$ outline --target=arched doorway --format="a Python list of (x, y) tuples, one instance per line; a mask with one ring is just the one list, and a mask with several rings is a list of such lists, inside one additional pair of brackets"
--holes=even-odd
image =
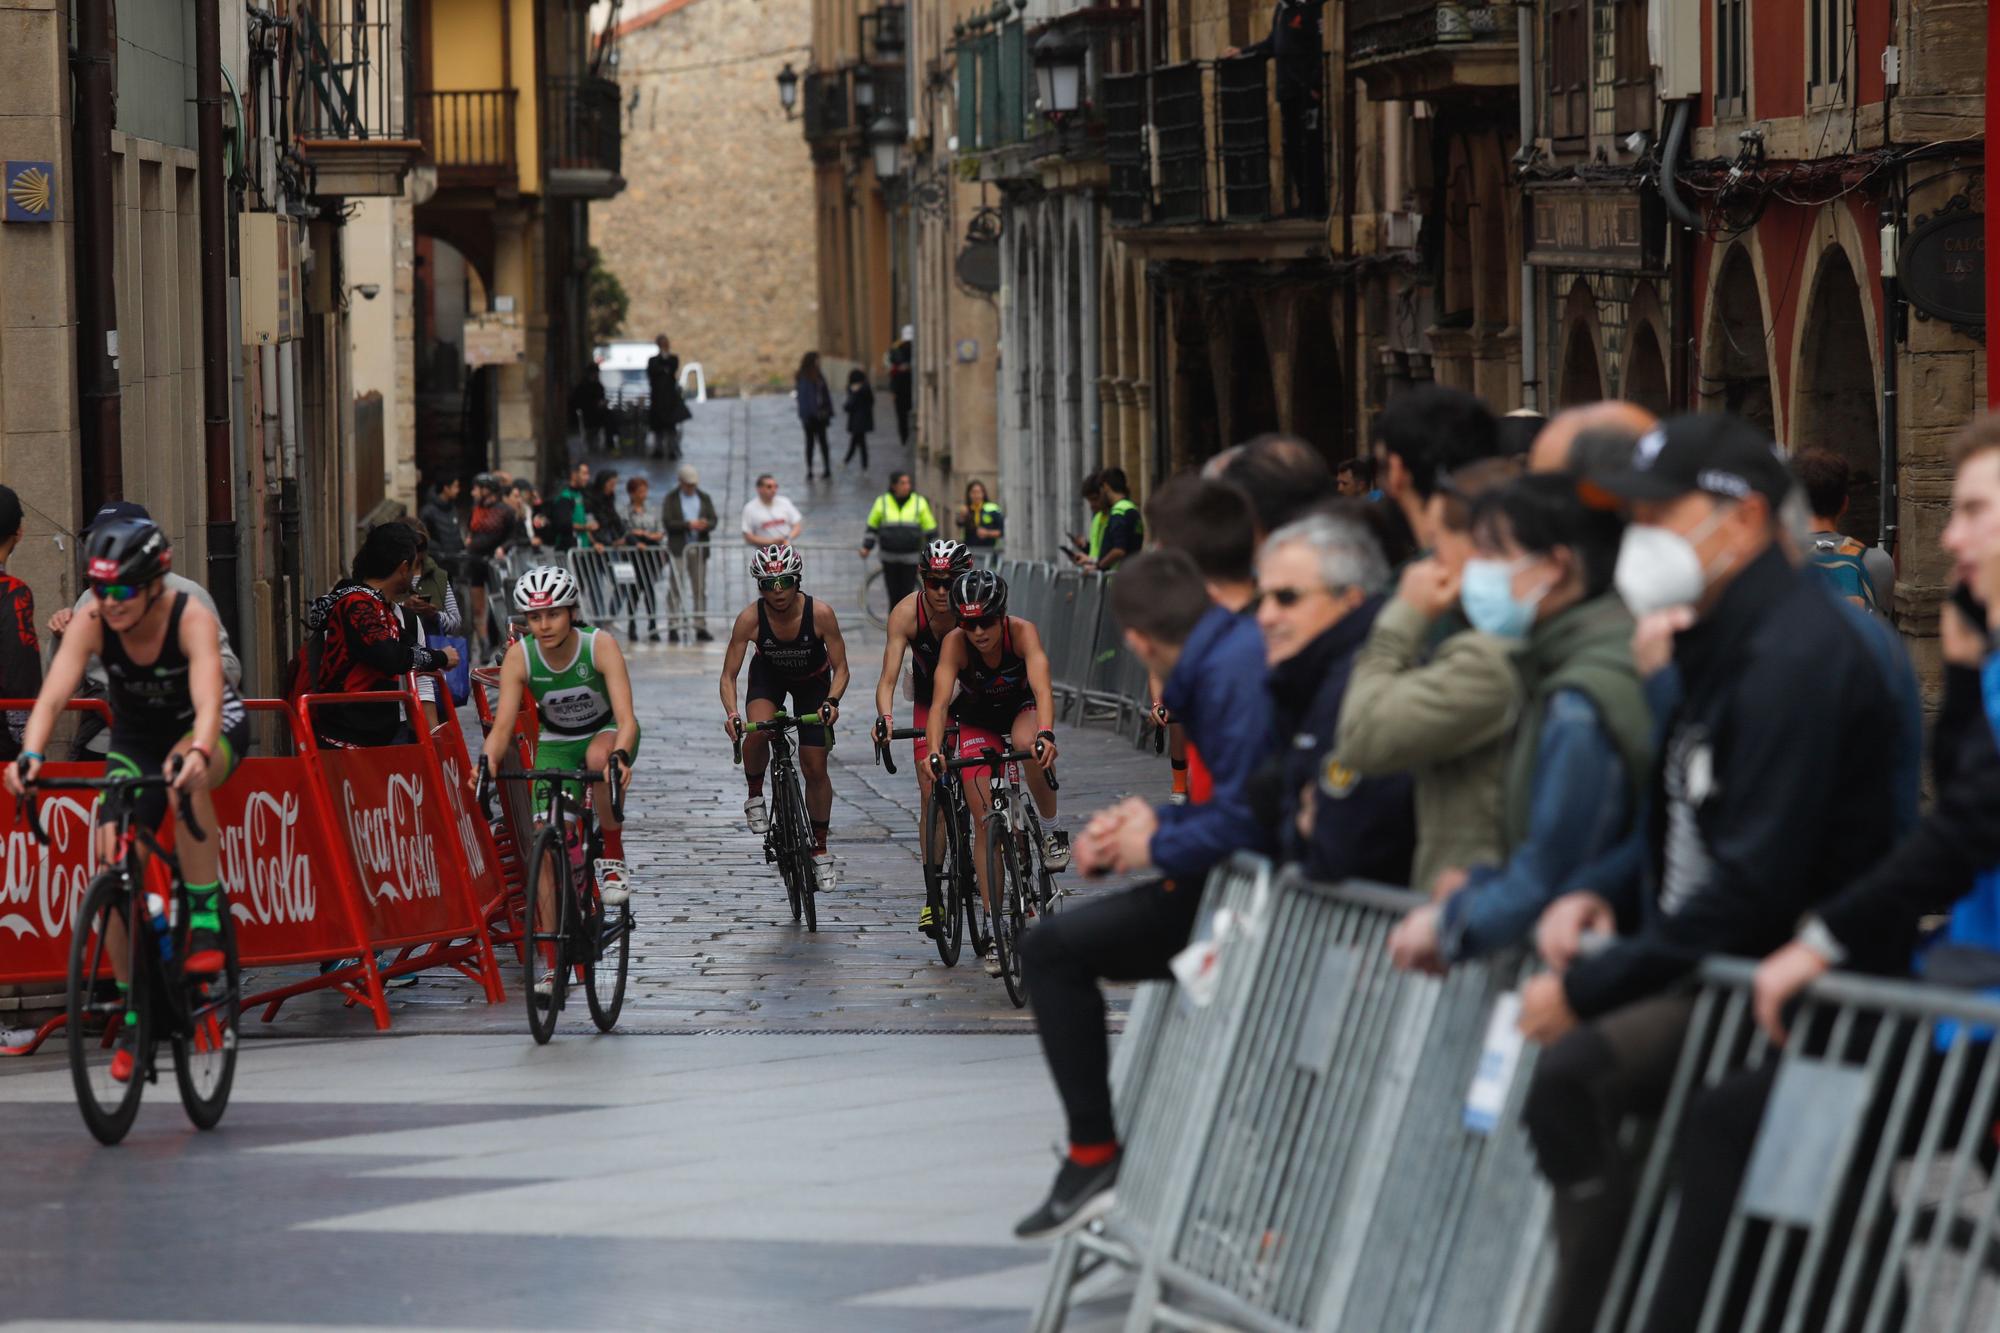
[(1606, 382), (1598, 351), (1596, 303), (1588, 285), (1579, 279), (1565, 298), (1563, 319), (1564, 339), (1556, 402), (1559, 409), (1599, 401), (1607, 396)]
[(1296, 338), (1292, 360), (1291, 415), (1294, 434), (1311, 444), (1331, 463), (1340, 461), (1344, 454), (1342, 419), (1345, 408), (1340, 352), (1333, 335), (1333, 311), (1330, 295), (1316, 292), (1302, 298), (1296, 322)]
[(1276, 391), (1271, 372), (1272, 361), (1256, 307), (1249, 299), (1231, 300), (1228, 381), (1230, 385), (1230, 430), (1233, 443), (1280, 429)]
[(1825, 253), (1808, 302), (1804, 336), (1798, 360), (1798, 385), (1795, 416), (1787, 444), (1793, 449), (1818, 446), (1839, 453), (1851, 466), (1853, 481), (1847, 514), (1840, 524), (1844, 531), (1872, 542), (1878, 535), (1881, 500), (1878, 405), (1875, 373), (1859, 284), (1845, 251), (1835, 247)]
[(1768, 433), (1775, 435), (1775, 417), (1766, 331), (1755, 270), (1746, 248), (1739, 245), (1729, 251), (1713, 291), (1709, 312), (1701, 394), (1705, 405), (1736, 413)]
[(1667, 416), (1670, 406), (1670, 395), (1664, 353), (1654, 326), (1647, 321), (1637, 325), (1628, 345), (1621, 396), (1658, 416)]

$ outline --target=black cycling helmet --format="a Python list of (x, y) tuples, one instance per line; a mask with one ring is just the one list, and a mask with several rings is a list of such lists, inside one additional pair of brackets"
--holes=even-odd
[(951, 587), (951, 602), (954, 613), (961, 619), (976, 619), (1005, 615), (1008, 592), (1006, 582), (990, 569), (972, 569), (960, 575)]
[(150, 519), (121, 518), (97, 523), (91, 527), (85, 541), (85, 567), (87, 579), (93, 584), (144, 585), (167, 573), (171, 565), (171, 545), (165, 534)]
[(928, 578), (943, 577), (954, 577), (970, 569), (972, 565), (972, 552), (963, 542), (946, 538), (932, 540), (926, 545), (920, 556), (919, 567), (921, 575)]

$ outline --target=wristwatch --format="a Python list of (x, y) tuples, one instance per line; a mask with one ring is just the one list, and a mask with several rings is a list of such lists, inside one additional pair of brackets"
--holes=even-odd
[(1818, 915), (1809, 915), (1805, 919), (1796, 938), (1797, 942), (1818, 956), (1831, 966), (1838, 967), (1846, 961), (1849, 952)]

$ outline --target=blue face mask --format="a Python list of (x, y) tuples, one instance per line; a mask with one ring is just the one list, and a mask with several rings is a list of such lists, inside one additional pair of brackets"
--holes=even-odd
[(1548, 589), (1543, 589), (1528, 600), (1517, 598), (1512, 591), (1513, 577), (1527, 564), (1528, 560), (1508, 561), (1473, 558), (1467, 561), (1462, 576), (1460, 600), (1469, 621), (1476, 630), (1511, 639), (1523, 639), (1534, 625), (1536, 609)]

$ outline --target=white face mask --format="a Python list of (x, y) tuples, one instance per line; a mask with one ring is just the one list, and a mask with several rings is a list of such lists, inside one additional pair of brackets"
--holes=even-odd
[(1678, 606), (1692, 606), (1700, 600), (1710, 582), (1695, 545), (1718, 527), (1726, 511), (1718, 509), (1686, 536), (1660, 526), (1634, 523), (1626, 527), (1614, 573), (1614, 587), (1635, 617)]

